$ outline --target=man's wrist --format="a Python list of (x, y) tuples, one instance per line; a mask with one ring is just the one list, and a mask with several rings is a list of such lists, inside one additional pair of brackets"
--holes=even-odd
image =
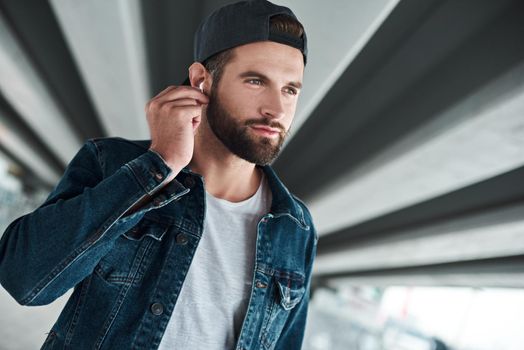
[(181, 166), (175, 163), (176, 162), (171, 162), (164, 157), (160, 152), (151, 147), (149, 150), (150, 151), (156, 154), (165, 164), (167, 166), (172, 170), (172, 172), (168, 178), (170, 180), (172, 180), (183, 168), (183, 166)]

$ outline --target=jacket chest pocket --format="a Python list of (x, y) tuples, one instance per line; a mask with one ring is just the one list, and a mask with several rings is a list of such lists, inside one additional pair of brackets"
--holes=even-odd
[(169, 228), (168, 225), (146, 218), (144, 218), (135, 226), (120, 236), (116, 241), (113, 247), (106, 256), (104, 256), (96, 267), (95, 272), (108, 283), (118, 285), (126, 284), (137, 285), (139, 284), (148, 267), (152, 257), (157, 250), (162, 240)]
[(275, 344), (281, 333), (290, 313), (294, 308), (302, 299), (305, 293), (305, 280), (303, 276), (297, 273), (289, 272), (275, 271), (270, 287), (269, 294), (268, 304), (261, 333), (261, 341), (264, 349), (269, 350), (274, 349)]

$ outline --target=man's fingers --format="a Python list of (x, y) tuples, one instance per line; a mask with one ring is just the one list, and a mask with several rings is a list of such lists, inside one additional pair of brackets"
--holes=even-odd
[(183, 98), (192, 98), (199, 101), (200, 103), (205, 104), (209, 103), (209, 97), (204, 94), (197, 88), (192, 87), (188, 86), (180, 86), (173, 90), (168, 91), (165, 95), (162, 96), (162, 99), (166, 99), (173, 100)]
[(192, 87), (188, 86), (178, 86), (176, 87), (171, 87), (166, 89), (157, 96), (152, 100), (158, 100), (159, 102), (169, 100), (173, 100), (185, 98), (190, 98), (194, 99), (198, 101), (202, 104), (206, 104), (209, 102), (209, 98), (204, 94), (197, 88)]
[(178, 87), (172, 85), (165, 88), (165, 89), (160, 92), (155, 96), (154, 95), (153, 99), (156, 99), (164, 95), (170, 91), (175, 89)]
[(181, 99), (171, 100), (167, 100), (163, 102), (162, 101), (159, 105), (160, 109), (163, 105), (168, 104), (173, 107), (178, 106), (202, 106), (202, 103), (194, 99), (190, 98), (179, 98)]
[(201, 122), (201, 115), (194, 117), (192, 120), (193, 133), (195, 134)]
[(166, 103), (178, 101), (175, 105), (200, 105), (209, 103), (209, 98), (205, 95), (199, 90), (195, 88), (189, 87), (176, 87), (172, 86), (167, 88), (156, 97), (151, 100), (146, 104), (145, 109), (146, 114), (153, 110), (157, 110), (161, 108)]
[(163, 90), (146, 103), (145, 108), (145, 112), (147, 113), (150, 109), (152, 105), (153, 104), (154, 104), (158, 105), (159, 99), (164, 95), (170, 91), (176, 89), (176, 86), (168, 86)]
[(178, 106), (172, 103), (167, 103), (162, 105), (161, 109), (163, 112), (162, 114), (165, 116), (177, 116), (177, 118), (192, 118), (199, 117), (202, 112), (201, 105), (190, 105)]

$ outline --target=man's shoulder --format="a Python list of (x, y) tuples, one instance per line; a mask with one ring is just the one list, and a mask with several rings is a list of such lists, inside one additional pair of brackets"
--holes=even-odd
[(101, 137), (99, 138), (92, 138), (87, 141), (95, 146), (97, 157), (105, 175), (109, 175), (115, 172), (123, 165), (135, 159), (148, 151), (150, 143), (150, 140), (132, 140), (119, 137)]

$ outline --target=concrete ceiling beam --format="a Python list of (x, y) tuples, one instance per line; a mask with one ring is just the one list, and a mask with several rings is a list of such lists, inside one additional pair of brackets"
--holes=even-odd
[[(57, 103), (29, 57), (21, 46), (3, 15), (0, 14), (0, 90), (2, 94), (16, 112), (31, 128), (49, 148), (63, 164), (67, 164), (81, 145), (80, 140), (69, 123), (67, 118)], [(53, 177), (42, 167), (42, 175), (49, 180)]]
[(144, 111), (145, 105), (149, 99), (150, 90), (144, 39), (144, 31), (141, 14), (140, 4), (138, 0), (90, 1), (51, 0), (51, 4), (83, 79), (103, 125), (110, 136), (119, 136), (129, 138), (148, 138), (149, 134)]

